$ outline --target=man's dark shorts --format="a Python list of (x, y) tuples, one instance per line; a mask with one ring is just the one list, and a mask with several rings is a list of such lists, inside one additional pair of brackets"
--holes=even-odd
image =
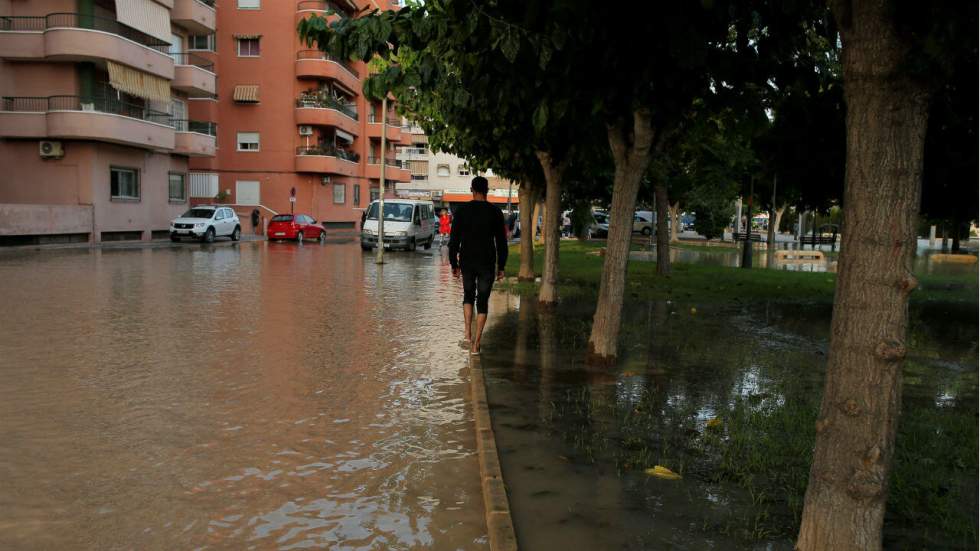
[(464, 295), (463, 303), (472, 305), (475, 301), (477, 312), (480, 314), (487, 314), (489, 297), (495, 278), (495, 272), (493, 268), (487, 269), (470, 269), (462, 268), (461, 273), (463, 283)]

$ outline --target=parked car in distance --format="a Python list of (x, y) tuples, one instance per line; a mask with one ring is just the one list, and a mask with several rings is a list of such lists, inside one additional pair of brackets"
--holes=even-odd
[(303, 214), (278, 214), (273, 217), (268, 225), (267, 232), (267, 240), (295, 240), (300, 243), (305, 239), (312, 239), (323, 243), (326, 238), (325, 229), (311, 216)]
[(594, 223), (589, 228), (591, 237), (608, 237), (608, 231), (609, 227), (608, 220), (608, 214), (600, 211), (595, 211), (593, 214)]
[[(430, 249), (434, 240), (435, 228), (433, 221), (434, 207), (431, 201), (423, 201), (399, 199), (391, 199), (384, 202), (384, 235), (381, 241), (386, 248), (400, 248), (413, 252), (419, 244), (426, 249)], [(376, 200), (369, 205), (361, 234), (361, 250), (370, 250), (377, 246), (379, 241), (378, 229), (378, 217), (379, 205)]]
[(653, 234), (654, 215), (652, 211), (636, 211), (634, 214), (633, 232), (639, 232), (646, 236)]
[(170, 223), (170, 237), (172, 241), (176, 242), (185, 237), (195, 238), (208, 243), (213, 242), (216, 237), (223, 236), (229, 237), (234, 241), (239, 241), (241, 234), (241, 228), (239, 218), (232, 208), (213, 205), (199, 205), (192, 208)]

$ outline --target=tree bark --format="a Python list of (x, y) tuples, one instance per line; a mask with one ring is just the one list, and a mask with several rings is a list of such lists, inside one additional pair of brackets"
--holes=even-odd
[[(537, 242), (538, 240), (537, 236), (538, 224), (538, 220), (541, 215), (542, 206), (540, 202), (540, 196), (538, 196), (535, 201), (533, 211), (532, 225), (531, 228), (532, 230), (531, 235), (532, 241)], [(543, 232), (542, 237), (543, 239)]]
[(927, 91), (901, 73), (908, 46), (895, 34), (887, 0), (842, 0), (830, 2), (843, 39), (842, 61), (846, 103), (847, 155), (845, 179), (843, 238), (832, 321), (827, 372), (808, 487), (796, 549), (803, 551), (834, 549), (880, 550), (889, 472), (900, 408), (902, 364), (906, 351), (909, 294), (917, 283), (911, 274), (927, 118)]
[(679, 241), (679, 233), (681, 229), (680, 212), (680, 206), (679, 202), (675, 202), (674, 204), (670, 205), (669, 209), (671, 225), (670, 228), (670, 242), (675, 243)]
[(659, 275), (670, 275), (671, 271), (670, 258), (670, 237), (668, 227), (668, 214), (669, 202), (667, 186), (664, 182), (660, 181), (654, 184), (655, 195), (656, 223), (656, 238), (657, 256), (656, 273)]
[(770, 217), (768, 226), (767, 241), (767, 268), (771, 269), (775, 267), (774, 257), (776, 249), (776, 236), (781, 218), (786, 208), (785, 203), (781, 206), (770, 210)]
[(636, 199), (640, 183), (650, 161), (654, 134), (650, 111), (645, 109), (639, 109), (633, 112), (632, 124), (624, 123), (608, 126), (608, 137), (615, 165), (612, 202), (610, 212), (607, 244), (597, 304), (589, 341), (589, 358), (592, 363), (611, 364), (616, 358), (626, 274)]
[(561, 180), (563, 169), (563, 163), (556, 163), (549, 153), (537, 150), (536, 154), (542, 167), (546, 182), (545, 201), (542, 219), (545, 250), (541, 286), (539, 290), (539, 303), (550, 306), (556, 305), (558, 298), (558, 292), (557, 287), (560, 235), (557, 215), (560, 210), (561, 192)]
[(535, 278), (534, 263), (534, 225), (533, 221), (534, 209), (531, 205), (536, 205), (539, 193), (536, 188), (525, 180), (519, 188), (520, 218), (521, 233), (520, 246), (520, 264), (518, 280), (524, 282), (533, 282)]

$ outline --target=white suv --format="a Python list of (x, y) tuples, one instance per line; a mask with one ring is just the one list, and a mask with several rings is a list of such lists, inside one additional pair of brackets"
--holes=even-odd
[(219, 236), (229, 236), (234, 241), (239, 241), (241, 234), (241, 228), (239, 219), (232, 208), (209, 205), (201, 205), (192, 208), (171, 222), (170, 229), (170, 237), (172, 241), (179, 241), (181, 237), (192, 237), (209, 243)]

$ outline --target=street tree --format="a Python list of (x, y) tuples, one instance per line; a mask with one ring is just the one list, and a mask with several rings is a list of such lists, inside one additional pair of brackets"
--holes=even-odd
[(977, 37), (977, 5), (954, 2), (910, 2), (902, 0), (831, 0), (829, 4), (840, 31), (842, 69), (846, 107), (846, 156), (843, 237), (831, 327), (826, 380), (816, 431), (816, 442), (796, 549), (803, 551), (830, 549), (880, 549), (889, 474), (900, 407), (902, 365), (907, 352), (908, 297), (918, 284), (912, 273), (930, 95), (951, 78), (957, 59), (969, 58), (975, 80)]

